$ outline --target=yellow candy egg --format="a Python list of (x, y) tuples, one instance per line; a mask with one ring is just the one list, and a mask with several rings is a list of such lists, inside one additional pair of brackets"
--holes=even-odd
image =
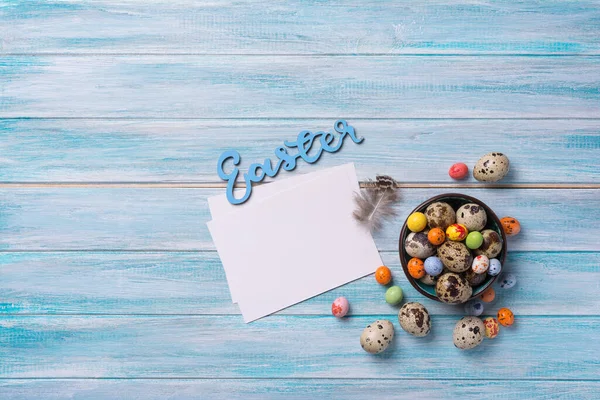
[(407, 223), (408, 228), (413, 232), (420, 232), (426, 228), (427, 224), (427, 219), (425, 215), (420, 212), (416, 212), (411, 214), (408, 218)]
[(467, 236), (469, 232), (465, 225), (456, 223), (449, 226), (446, 231), (446, 237), (453, 241), (460, 241), (464, 240)]

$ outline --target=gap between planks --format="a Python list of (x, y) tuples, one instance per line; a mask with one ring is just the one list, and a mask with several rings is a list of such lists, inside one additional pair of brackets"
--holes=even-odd
[[(172, 188), (176, 189), (187, 188), (208, 189), (223, 188), (227, 188), (227, 183), (223, 182), (109, 182), (0, 182), (0, 189), (17, 189), (30, 188), (34, 189), (51, 188), (147, 188), (151, 189), (156, 188)], [(557, 189), (561, 190), (570, 189), (600, 189), (600, 183), (524, 183), (502, 184), (464, 183), (399, 183), (399, 188), (424, 189), (430, 188), (461, 189), (467, 188), (482, 189)], [(360, 187), (365, 188), (370, 186), (370, 183), (362, 181)], [(245, 184), (241, 183), (235, 186), (238, 188), (245, 188)]]

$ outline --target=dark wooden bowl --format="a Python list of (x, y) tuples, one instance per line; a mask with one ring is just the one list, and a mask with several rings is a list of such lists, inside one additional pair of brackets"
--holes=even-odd
[[(429, 204), (440, 201), (450, 204), (454, 210), (467, 203), (474, 203), (483, 207), (487, 214), (488, 220), (484, 229), (491, 229), (497, 232), (501, 237), (503, 241), (503, 245), (501, 253), (496, 257), (504, 267), (505, 258), (507, 251), (507, 239), (499, 219), (495, 213), (484, 203), (478, 199), (466, 195), (454, 193), (448, 193), (436, 196), (429, 199), (417, 206), (409, 215), (415, 212), (424, 212)], [(407, 226), (405, 219), (399, 238), (399, 252), (401, 265), (408, 280), (417, 291), (429, 298), (441, 302), (435, 292), (435, 286), (426, 285), (411, 276), (408, 271), (408, 262), (412, 257), (406, 253), (404, 246), (404, 242), (410, 231)], [(487, 275), (485, 281), (481, 284), (473, 288), (473, 294), (471, 299), (478, 297), (484, 291), (496, 280), (497, 276), (493, 276)]]

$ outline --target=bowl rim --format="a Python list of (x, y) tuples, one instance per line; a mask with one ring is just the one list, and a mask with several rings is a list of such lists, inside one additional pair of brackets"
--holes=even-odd
[[(501, 237), (503, 241), (501, 255), (499, 260), (504, 267), (507, 250), (507, 238), (499, 218), (489, 206), (482, 201), (474, 197), (468, 195), (457, 193), (444, 193), (430, 198), (421, 203), (411, 211), (408, 216), (415, 212), (422, 212), (421, 210), (425, 208), (432, 203), (448, 197), (460, 198), (477, 204), (483, 207), (488, 217), (493, 219), (499, 228)], [(426, 297), (435, 300), (444, 304), (438, 297), (431, 294), (424, 290), (408, 272), (408, 260), (405, 255), (404, 240), (407, 234), (407, 219), (405, 219), (399, 237), (399, 256), (401, 265), (405, 275), (412, 286), (420, 293)], [(495, 282), (499, 275), (495, 275), (477, 294), (473, 294), (467, 301), (477, 298)], [(454, 304), (457, 305), (466, 303)]]

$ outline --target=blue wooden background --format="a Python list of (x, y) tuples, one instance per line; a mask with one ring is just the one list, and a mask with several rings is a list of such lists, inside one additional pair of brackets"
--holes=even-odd
[[(61, 398), (167, 398), (357, 398), (548, 398), (598, 399), (600, 395), (600, 1), (515, 0), (331, 1), (218, 1), (164, 0), (0, 1), (0, 398)], [(248, 165), (303, 128), (326, 129), (339, 117), (347, 118), (367, 140), (322, 158), (317, 166), (300, 165), (297, 174), (353, 160), (362, 180), (384, 172), (403, 182), (399, 216), (375, 240), (408, 299), (424, 302), (432, 314), (433, 334), (421, 340), (399, 330), (395, 308), (383, 303), (383, 290), (370, 276), (246, 326), (230, 300), (222, 268), (204, 223), (209, 219), (206, 197), (224, 192), (215, 172), (216, 158), (225, 148), (238, 147)], [(518, 217), (524, 232), (510, 241), (506, 269), (518, 274), (518, 286), (499, 293), (491, 311), (507, 305), (518, 315), (516, 325), (471, 352), (460, 352), (452, 346), (451, 331), (462, 310), (423, 299), (408, 285), (399, 266), (396, 244), (400, 224), (414, 206), (430, 196), (448, 191), (464, 192), (486, 201), (498, 214)], [(502, 185), (487, 188), (471, 180), (456, 185), (447, 178), (448, 165), (461, 160), (471, 165), (488, 151), (503, 151), (511, 158), (512, 170)], [(393, 320), (398, 331), (394, 348), (377, 358), (361, 351), (358, 339), (365, 324), (382, 317)], [(340, 294), (351, 299), (353, 315), (342, 323), (329, 315), (331, 301)]]

